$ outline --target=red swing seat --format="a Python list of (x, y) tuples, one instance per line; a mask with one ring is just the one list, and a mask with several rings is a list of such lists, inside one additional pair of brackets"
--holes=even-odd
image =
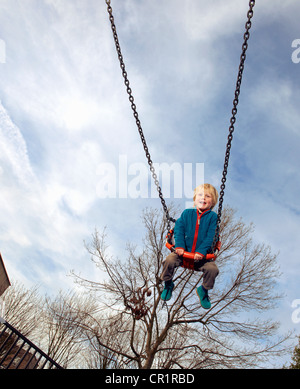
[[(183, 262), (181, 266), (188, 269), (195, 270), (194, 263), (194, 259), (195, 253), (184, 251), (184, 252), (183, 256), (182, 254)], [(173, 241), (174, 230), (171, 229), (168, 233), (166, 237), (166, 246), (171, 252), (175, 252), (175, 244), (174, 246), (172, 239)], [(221, 248), (221, 241), (217, 241), (216, 245), (215, 246), (214, 253), (208, 254), (205, 255), (207, 256), (204, 256), (203, 260), (211, 260), (215, 261), (218, 254)]]

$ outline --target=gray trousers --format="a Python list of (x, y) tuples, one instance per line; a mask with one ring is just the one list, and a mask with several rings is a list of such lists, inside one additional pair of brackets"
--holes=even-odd
[[(205, 289), (209, 290), (213, 288), (216, 278), (219, 273), (219, 270), (215, 262), (211, 261), (212, 262), (200, 260), (197, 270), (202, 271), (203, 273), (203, 282), (202, 284)], [(160, 277), (162, 281), (168, 281), (173, 279), (174, 272), (177, 267), (181, 266), (183, 261), (181, 257), (174, 252), (171, 252), (166, 258), (163, 262), (163, 268), (162, 273)], [(194, 263), (197, 264), (197, 262)]]

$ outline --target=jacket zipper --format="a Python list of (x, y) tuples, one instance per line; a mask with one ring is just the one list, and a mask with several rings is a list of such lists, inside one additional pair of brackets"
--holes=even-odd
[(197, 220), (195, 230), (194, 238), (192, 247), (192, 251), (190, 252), (194, 253), (196, 248), (198, 236), (200, 223), (200, 220), (204, 213), (208, 211), (207, 210), (203, 212), (200, 214), (197, 208)]

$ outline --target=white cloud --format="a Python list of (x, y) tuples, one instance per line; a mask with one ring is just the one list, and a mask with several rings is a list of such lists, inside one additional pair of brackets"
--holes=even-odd
[(85, 98), (80, 98), (73, 96), (69, 97), (65, 96), (58, 102), (59, 110), (58, 115), (62, 121), (62, 126), (70, 130), (84, 130), (88, 126), (95, 123), (95, 119), (98, 115), (98, 107), (94, 101), (89, 101)]
[[(33, 172), (31, 166), (28, 156), (26, 144), (19, 130), (12, 122), (9, 116), (0, 101), (0, 121), (1, 125), (0, 130), (0, 160), (4, 161), (5, 164), (8, 163), (15, 175), (17, 179), (26, 185), (31, 185), (35, 181), (35, 177)], [(2, 171), (3, 173), (3, 166)]]
[[(189, 37), (193, 40), (203, 40), (207, 42), (211, 42), (211, 44), (222, 36), (231, 36), (238, 33), (240, 36), (241, 29), (245, 25), (248, 8), (248, 3), (246, 2), (231, 0), (225, 3), (221, 0), (214, 1), (213, 3), (196, 2), (192, 0), (188, 0), (185, 5), (185, 19), (186, 21), (185, 26)], [(217, 42), (215, 48), (217, 51)]]

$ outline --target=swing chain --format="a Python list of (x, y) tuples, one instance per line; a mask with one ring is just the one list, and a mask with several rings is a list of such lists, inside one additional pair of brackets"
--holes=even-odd
[[(217, 225), (214, 240), (212, 247), (215, 247), (219, 234), (223, 203), (226, 180), (232, 141), (233, 139), (234, 125), (236, 121), (237, 108), (239, 101), (240, 90), (246, 57), (246, 53), (248, 46), (248, 41), (250, 37), (250, 29), (252, 25), (251, 20), (253, 16), (253, 9), (255, 5), (255, 0), (249, 0), (249, 9), (247, 15), (247, 21), (245, 25), (244, 41), (242, 47), (242, 53), (240, 57), (240, 62), (233, 104), (232, 115), (230, 119), (229, 133), (226, 148), (225, 158), (223, 172), (221, 181), (218, 214)], [(113, 15), (112, 13), (111, 0), (105, 0), (107, 5), (107, 10), (108, 12), (114, 39), (120, 65), (130, 103), (144, 149), (152, 175), (154, 181), (167, 219), (168, 229), (170, 231), (170, 222), (175, 222), (175, 219), (170, 217), (166, 203), (163, 197), (162, 191), (157, 177), (144, 135), (137, 111), (136, 106), (128, 78), (120, 46)]]
[(237, 79), (235, 92), (235, 96), (233, 102), (232, 117), (231, 115), (230, 122), (228, 140), (226, 147), (225, 159), (224, 164), (223, 172), (221, 181), (219, 202), (218, 213), (217, 225), (214, 240), (212, 247), (215, 247), (215, 245), (218, 240), (222, 211), (223, 202), (225, 186), (230, 154), (232, 140), (233, 140), (234, 125), (236, 121), (237, 107), (239, 102), (239, 98), (242, 79), (246, 57), (246, 53), (248, 46), (248, 41), (250, 37), (250, 29), (252, 24), (251, 20), (253, 16), (253, 8), (255, 5), (255, 0), (249, 0), (249, 9), (247, 15), (247, 21), (245, 25), (244, 41), (242, 47), (242, 53), (240, 57), (240, 62)]
[(166, 216), (168, 232), (171, 228), (170, 222), (175, 222), (175, 219), (171, 218), (169, 214), (167, 206), (163, 196), (162, 190), (159, 183), (146, 141), (144, 135), (143, 131), (137, 110), (136, 104), (134, 103), (134, 99), (128, 78), (123, 57), (120, 46), (113, 14), (110, 0), (105, 0), (107, 5), (107, 10), (108, 12), (114, 39), (116, 49), (125, 84), (127, 93), (129, 95), (129, 99), (138, 130), (143, 146), (153, 179), (156, 186), (161, 203)]

